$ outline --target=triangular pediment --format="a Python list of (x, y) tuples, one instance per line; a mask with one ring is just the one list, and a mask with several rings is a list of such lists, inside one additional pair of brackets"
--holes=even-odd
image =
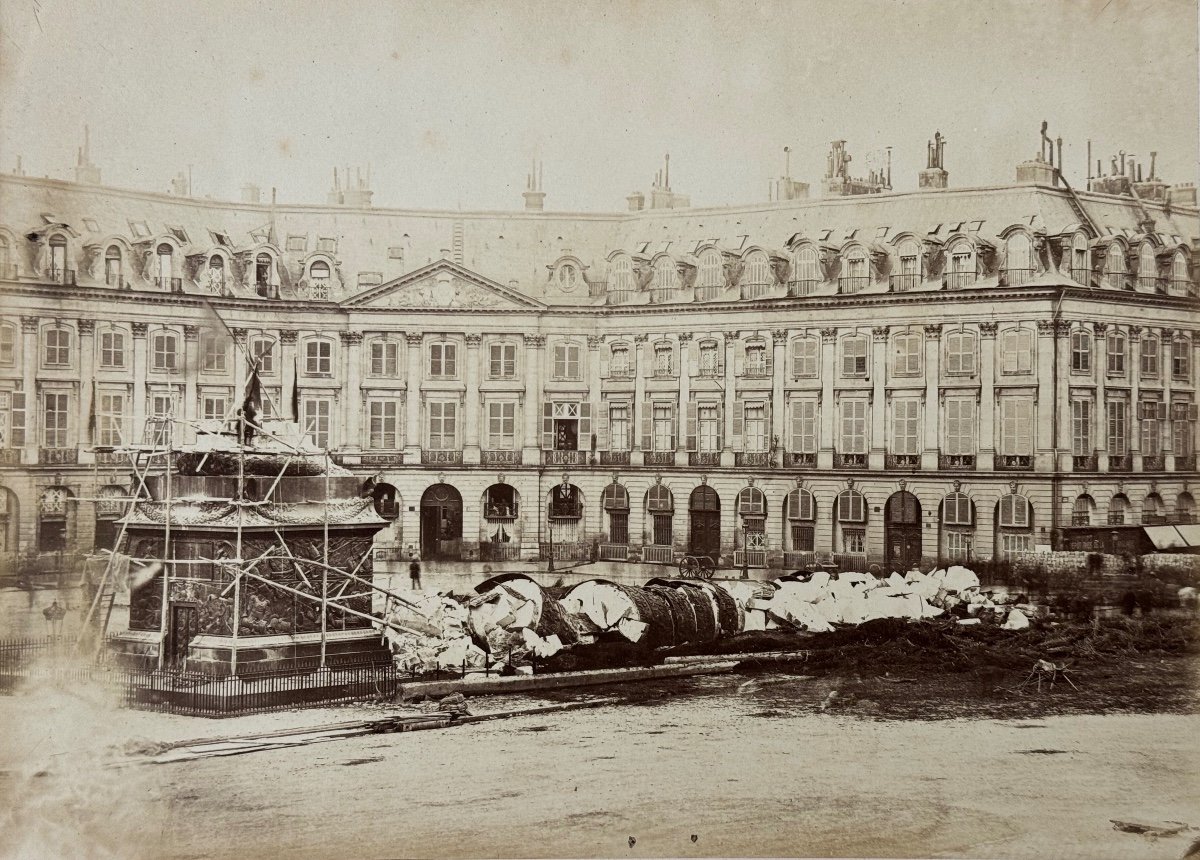
[(345, 300), (341, 304), (348, 307), (402, 309), (465, 309), (532, 310), (544, 308), (543, 304), (509, 287), (502, 285), (450, 261), (443, 259), (385, 283), (372, 287)]

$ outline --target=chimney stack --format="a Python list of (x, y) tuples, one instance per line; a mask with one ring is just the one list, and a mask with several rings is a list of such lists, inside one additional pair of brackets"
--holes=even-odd
[(84, 145), (77, 150), (77, 164), (75, 168), (75, 182), (82, 184), (90, 184), (97, 185), (101, 184), (101, 177), (100, 168), (93, 164), (90, 159), (90, 131), (89, 126), (85, 124), (84, 131)]
[(539, 212), (544, 210), (545, 193), (542, 189), (542, 163), (536, 157), (531, 164), (531, 170), (527, 177), (527, 189), (523, 194), (525, 211), (535, 211)]

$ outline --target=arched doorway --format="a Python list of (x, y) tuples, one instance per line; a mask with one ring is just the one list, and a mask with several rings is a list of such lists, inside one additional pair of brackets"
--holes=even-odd
[(919, 501), (912, 493), (903, 490), (893, 494), (888, 500), (885, 509), (885, 539), (886, 547), (885, 562), (887, 566), (896, 571), (904, 571), (920, 565), (922, 552), (921, 531), (921, 509)]
[(719, 561), (721, 532), (720, 525), (720, 498), (716, 491), (707, 485), (700, 485), (693, 490), (689, 498), (689, 517), (690, 521), (689, 554), (696, 556), (708, 556), (715, 564)]
[(63, 553), (67, 551), (74, 537), (74, 527), (75, 507), (73, 503), (73, 494), (67, 487), (54, 486), (46, 489), (40, 496), (38, 530), (38, 551), (44, 553)]
[(115, 485), (108, 485), (100, 488), (95, 503), (94, 549), (99, 550), (117, 550), (116, 541), (120, 531), (118, 520), (126, 513), (127, 503), (126, 498), (129, 494), (128, 489)]
[(514, 487), (506, 483), (498, 483), (490, 486), (485, 490), (481, 500), (481, 513), (479, 541), (480, 545), (480, 560), (487, 561), (517, 560), (520, 556), (521, 542), (521, 526), (519, 516), (520, 495)]
[(591, 547), (584, 543), (583, 521), (585, 500), (580, 489), (569, 482), (565, 474), (561, 483), (554, 486), (547, 494), (546, 523), (546, 536), (549, 541), (541, 546), (541, 558), (552, 558), (557, 561), (586, 559), (591, 554)]
[(459, 559), (461, 554), (463, 504), (461, 494), (451, 484), (439, 483), (429, 487), (422, 496), (420, 508), (420, 545), (422, 557), (426, 559)]

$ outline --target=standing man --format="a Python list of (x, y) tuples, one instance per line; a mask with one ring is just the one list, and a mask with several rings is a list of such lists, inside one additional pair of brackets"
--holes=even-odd
[(411, 585), (412, 590), (421, 590), (421, 567), (415, 554), (412, 554), (409, 568)]

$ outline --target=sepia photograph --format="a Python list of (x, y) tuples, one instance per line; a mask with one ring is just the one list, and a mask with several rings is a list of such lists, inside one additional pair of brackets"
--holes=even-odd
[(1200, 301), (1200, 6), (1186, 0), (0, 0), (0, 860), (490, 860), (494, 858), (927, 858), (1133, 860), (1200, 858)]

